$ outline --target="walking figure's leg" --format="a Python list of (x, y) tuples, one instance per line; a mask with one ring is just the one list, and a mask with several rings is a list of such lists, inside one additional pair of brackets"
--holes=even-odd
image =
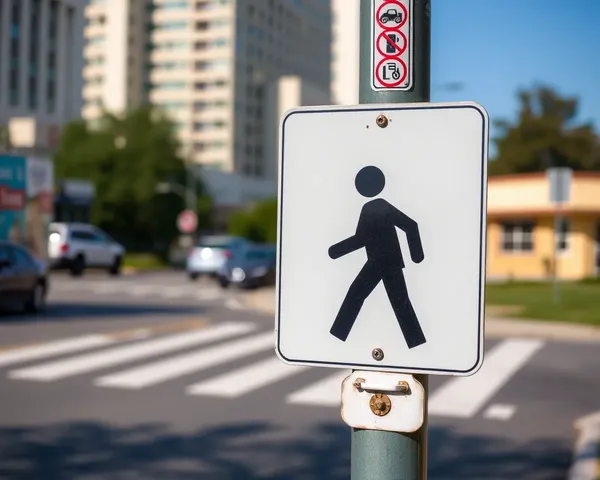
[(365, 300), (377, 285), (381, 279), (379, 269), (375, 268), (367, 261), (351, 285), (341, 306), (338, 314), (329, 332), (342, 341), (346, 340), (363, 305)]
[(409, 348), (413, 348), (427, 342), (410, 300), (403, 272), (399, 267), (394, 269), (389, 269), (383, 272), (383, 281), (389, 299), (407, 344)]

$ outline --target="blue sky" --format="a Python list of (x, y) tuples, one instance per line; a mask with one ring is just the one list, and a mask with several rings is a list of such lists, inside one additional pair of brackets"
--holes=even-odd
[[(476, 101), (484, 106), (492, 119), (499, 118), (513, 119), (517, 111), (516, 90), (521, 87), (530, 87), (536, 83), (545, 83), (557, 89), (562, 95), (579, 97), (579, 120), (594, 122), (596, 131), (600, 131), (600, 0), (432, 0), (432, 73), (431, 100), (435, 102), (469, 100)], [(460, 82), (465, 85), (461, 91), (445, 91), (439, 87), (449, 82)]]

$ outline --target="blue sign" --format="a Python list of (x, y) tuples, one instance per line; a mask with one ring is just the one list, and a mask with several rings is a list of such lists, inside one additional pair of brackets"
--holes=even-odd
[(23, 157), (0, 155), (0, 240), (9, 240), (19, 243), (23, 243), (26, 237), (26, 217), (25, 213), (26, 207), (26, 159)]

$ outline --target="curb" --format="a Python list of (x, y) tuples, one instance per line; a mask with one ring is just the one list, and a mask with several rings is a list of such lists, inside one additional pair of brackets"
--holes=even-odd
[(573, 456), (573, 462), (569, 471), (567, 480), (600, 480), (600, 411), (581, 418), (576, 421), (574, 426), (578, 433)]
[[(513, 336), (535, 338), (539, 339), (597, 343), (600, 342), (600, 327), (591, 325), (567, 323), (556, 321), (537, 320), (498, 316), (488, 313), (485, 319), (485, 337), (494, 338)], [(244, 295), (243, 301), (245, 308), (271, 315), (275, 314), (275, 290), (271, 288), (267, 290), (261, 290)]]

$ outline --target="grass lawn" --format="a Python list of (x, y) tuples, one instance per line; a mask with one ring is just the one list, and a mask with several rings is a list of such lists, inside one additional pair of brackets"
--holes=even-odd
[(511, 282), (503, 284), (488, 284), (486, 288), (486, 306), (496, 305), (522, 307), (514, 315), (524, 318), (570, 322), (600, 325), (600, 282), (595, 281), (573, 283), (559, 283), (560, 299), (559, 303), (554, 301), (554, 292), (552, 283), (531, 283)]
[(141, 253), (137, 254), (135, 252), (131, 254), (126, 254), (123, 261), (123, 267), (130, 267), (141, 270), (156, 269), (166, 268), (168, 266), (160, 258), (152, 254)]

